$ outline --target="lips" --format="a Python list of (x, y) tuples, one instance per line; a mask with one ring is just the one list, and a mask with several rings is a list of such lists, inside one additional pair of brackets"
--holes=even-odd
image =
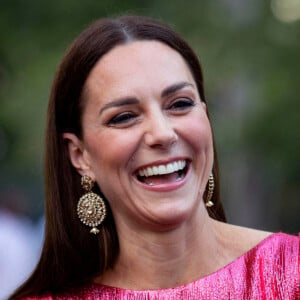
[(136, 174), (138, 181), (149, 186), (155, 186), (172, 184), (177, 182), (181, 180), (185, 177), (189, 165), (187, 160), (183, 159), (179, 159), (171, 162), (165, 163), (160, 163), (156, 165), (152, 165), (145, 167), (139, 168)]

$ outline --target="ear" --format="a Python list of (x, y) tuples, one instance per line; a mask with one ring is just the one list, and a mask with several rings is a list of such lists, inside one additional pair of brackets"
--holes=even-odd
[(90, 167), (90, 162), (88, 154), (83, 144), (83, 143), (75, 134), (71, 133), (63, 133), (63, 138), (67, 145), (70, 160), (73, 166), (81, 176), (86, 175), (90, 176), (94, 181), (94, 175)]

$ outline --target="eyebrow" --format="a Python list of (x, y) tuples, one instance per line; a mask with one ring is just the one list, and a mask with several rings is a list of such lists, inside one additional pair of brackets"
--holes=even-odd
[(183, 89), (185, 87), (193, 87), (194, 89), (194, 85), (188, 82), (181, 82), (174, 84), (164, 89), (161, 94), (161, 97), (164, 98), (178, 91), (179, 90)]
[[(105, 110), (114, 107), (120, 107), (128, 105), (138, 104), (140, 102), (137, 98), (129, 96), (130, 97), (126, 97), (118, 99), (117, 99), (106, 104), (102, 107), (99, 113), (100, 114)], [(172, 94), (173, 94), (179, 90), (183, 89), (185, 87), (193, 87), (194, 89), (194, 85), (190, 83), (186, 82), (181, 82), (174, 84), (164, 89), (161, 94), (161, 97), (164, 98)]]
[(99, 113), (100, 114), (105, 110), (109, 108), (115, 107), (119, 107), (129, 105), (137, 104), (140, 102), (134, 97), (126, 97), (118, 99), (117, 99), (106, 104), (102, 107)]

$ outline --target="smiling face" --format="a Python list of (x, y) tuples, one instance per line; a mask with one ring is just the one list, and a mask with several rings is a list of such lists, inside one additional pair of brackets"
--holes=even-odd
[(137, 228), (153, 228), (161, 230), (173, 228), (205, 210), (202, 197), (213, 163), (213, 151), (211, 130), (204, 103), (200, 99), (192, 74), (181, 55), (165, 44), (155, 41), (135, 41), (128, 44), (117, 46), (100, 59), (87, 78), (84, 89), (84, 106), (82, 118), (83, 137), (81, 141), (71, 134), (66, 134), (65, 138), (69, 140), (69, 150), (72, 163), (82, 175), (89, 175), (96, 181), (109, 202), (118, 228), (123, 224)]

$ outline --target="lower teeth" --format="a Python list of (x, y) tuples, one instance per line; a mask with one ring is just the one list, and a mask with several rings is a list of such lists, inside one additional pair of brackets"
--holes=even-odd
[(179, 170), (181, 171), (178, 171), (178, 176), (176, 180), (177, 181), (181, 180), (182, 178), (183, 180), (184, 174), (185, 174), (183, 170)]

